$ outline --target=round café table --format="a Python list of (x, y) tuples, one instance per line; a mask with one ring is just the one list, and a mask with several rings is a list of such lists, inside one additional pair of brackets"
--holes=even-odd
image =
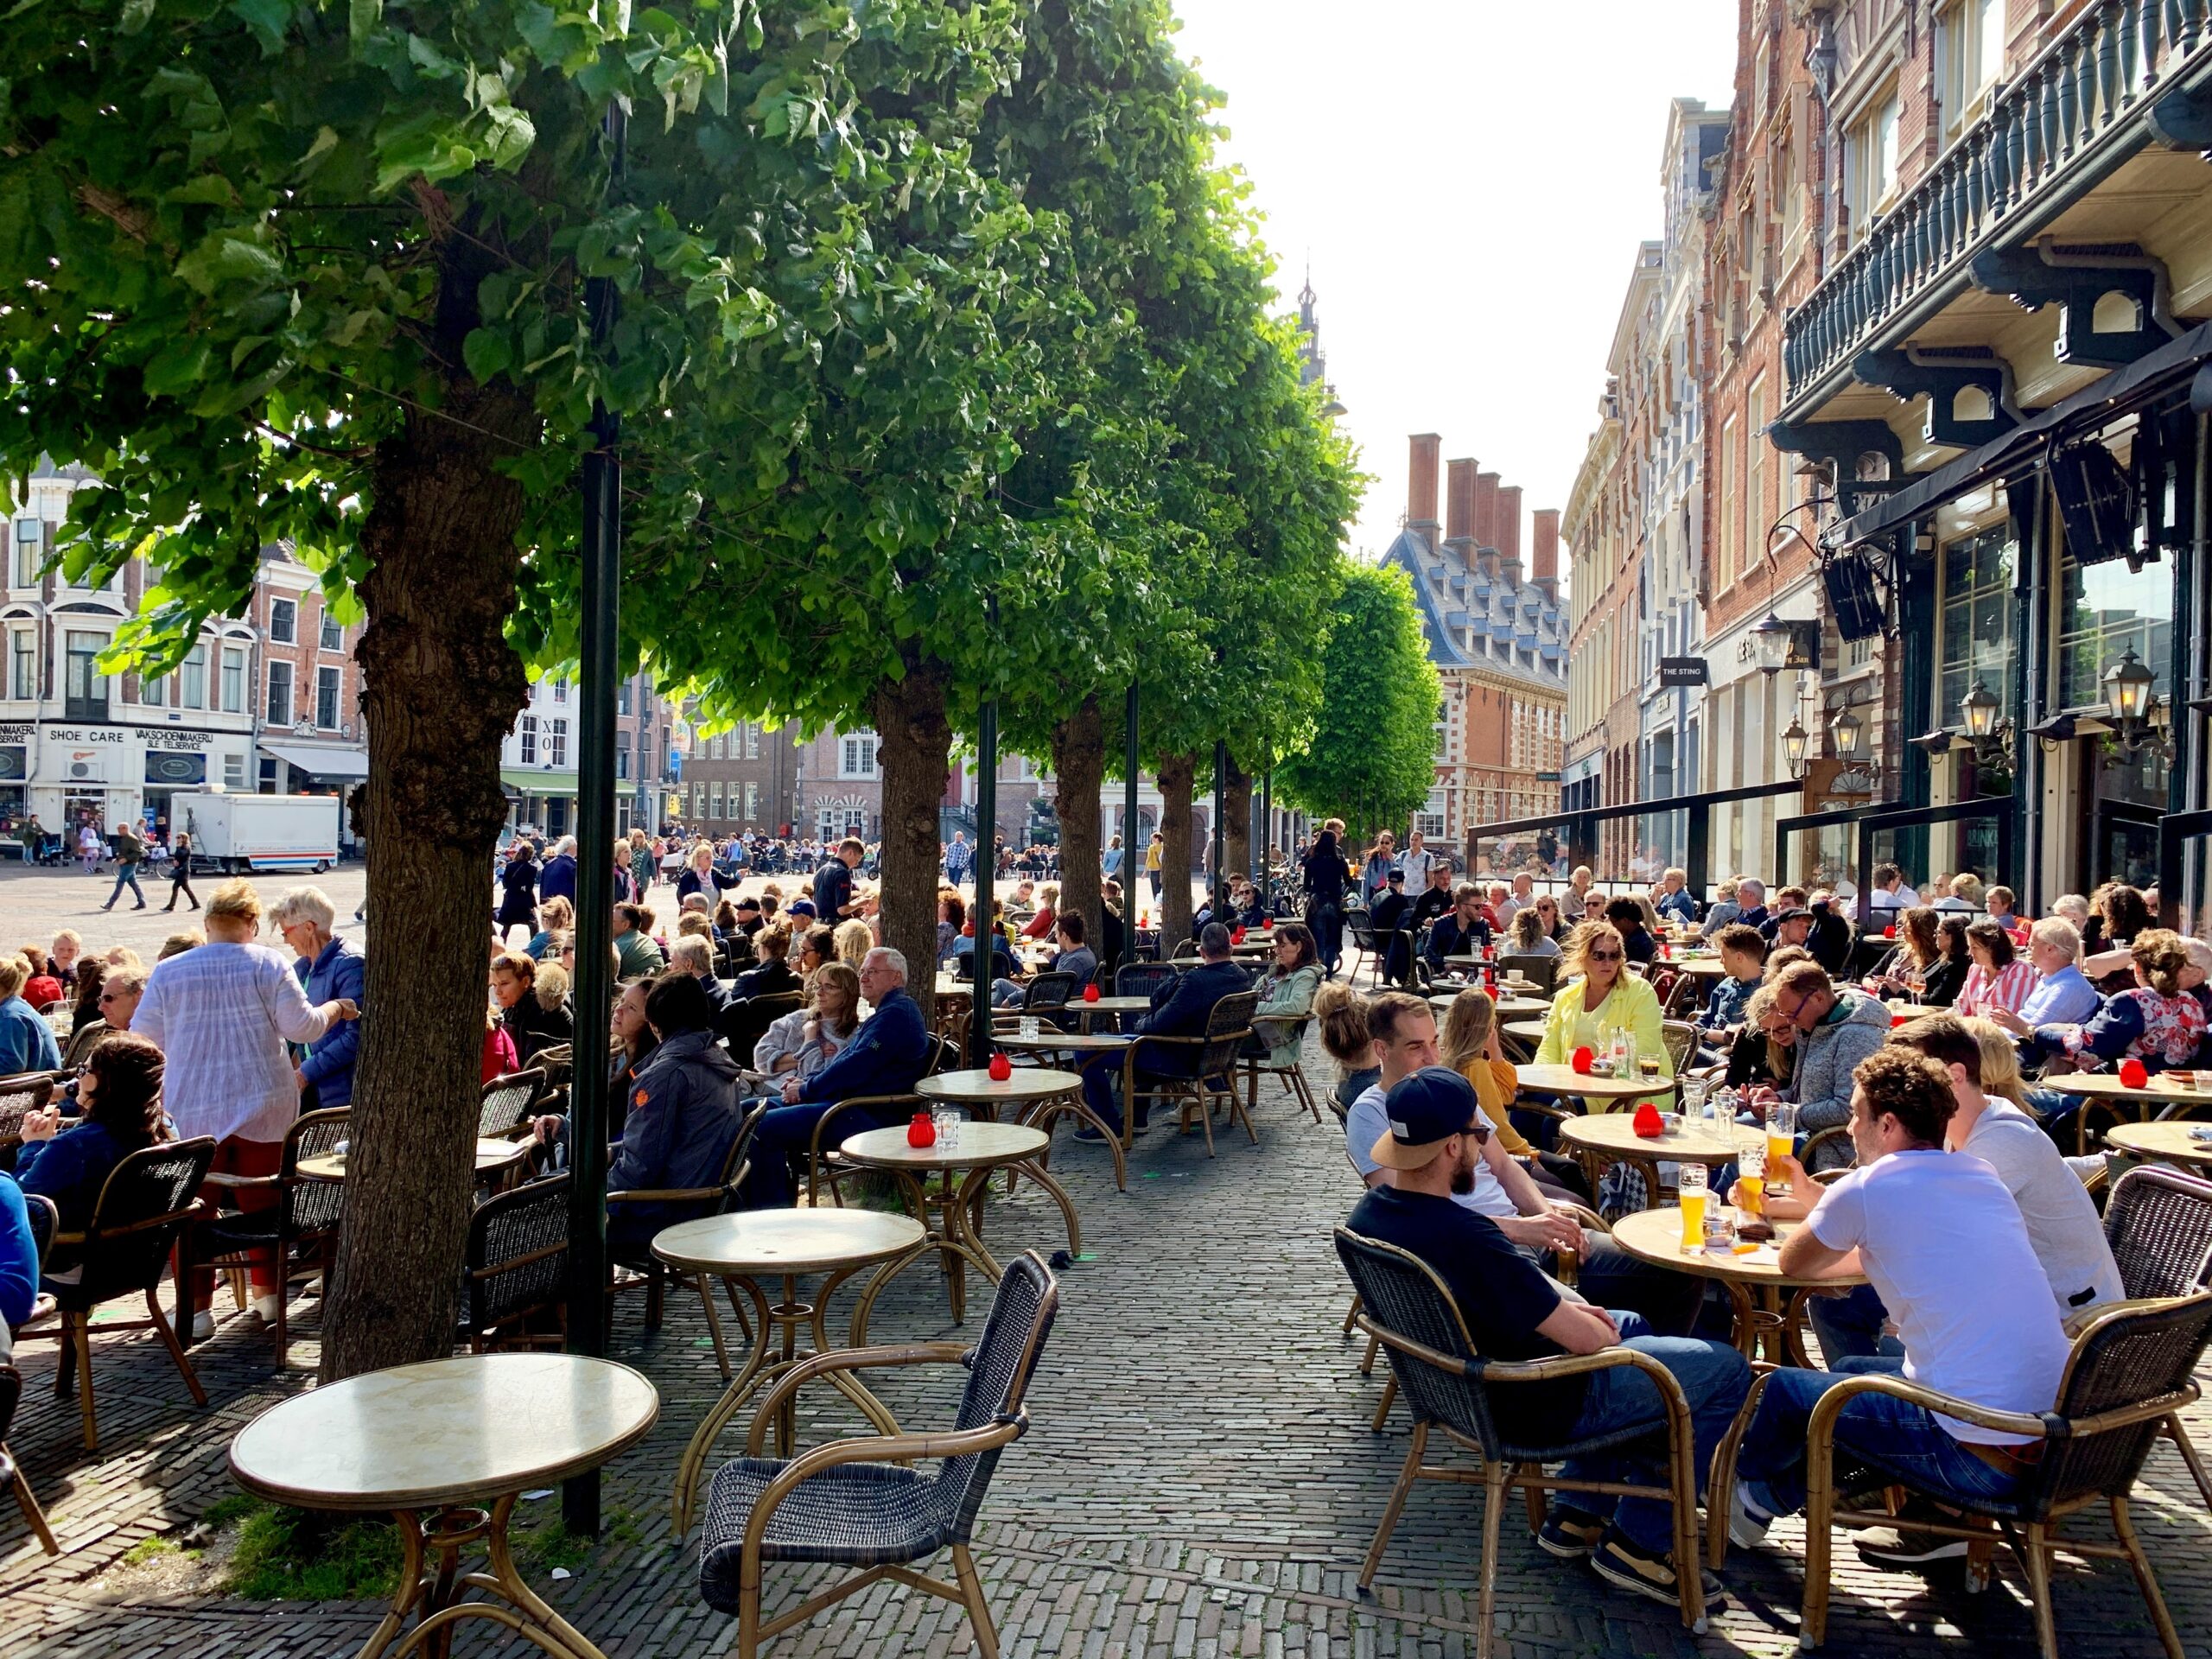
[(1523, 1045), (1532, 1055), (1541, 1044), (1548, 1030), (1548, 1022), (1540, 1019), (1522, 1019), (1503, 1023), (1500, 1028), (1503, 1036)]
[[(1540, 1019), (1548, 1013), (1549, 1002), (1530, 996), (1516, 995), (1502, 988), (1493, 995), (1496, 1017), (1499, 1019)], [(1460, 992), (1432, 994), (1427, 1000), (1440, 1015), (1447, 1012)]]
[[(247, 1491), (285, 1505), (350, 1514), (391, 1513), (397, 1522), (404, 1560), (391, 1607), (359, 1650), (359, 1659), (437, 1649), (461, 1619), (487, 1618), (562, 1659), (604, 1659), (602, 1652), (535, 1594), (518, 1573), (508, 1546), (509, 1519), (519, 1495), (601, 1466), (645, 1436), (658, 1416), (655, 1387), (634, 1369), (603, 1359), (545, 1351), (461, 1356), (363, 1374), (293, 1396), (264, 1410), (232, 1440), (227, 1457), (233, 1478)], [(460, 1552), (480, 1541), (489, 1571), (458, 1573)], [(497, 1599), (454, 1601), (454, 1592), (469, 1587)], [(391, 1648), (411, 1614), (420, 1611), (414, 1629)]]
[[(886, 1283), (924, 1249), (925, 1229), (912, 1217), (854, 1208), (827, 1207), (744, 1211), (695, 1219), (664, 1229), (652, 1241), (652, 1254), (686, 1276), (720, 1276), (734, 1308), (741, 1287), (755, 1306), (753, 1352), (695, 1432), (678, 1465), (672, 1502), (675, 1537), (680, 1541), (692, 1522), (702, 1471), (715, 1440), (749, 1398), (798, 1363), (798, 1338), (803, 1326), (810, 1332), (814, 1354), (831, 1350), (824, 1320), (830, 1299), (846, 1280), (870, 1266), (878, 1268), (852, 1311), (848, 1346), (865, 1347), (869, 1313)], [(832, 1372), (827, 1377), (884, 1433), (899, 1433), (895, 1419), (849, 1372)], [(794, 1425), (787, 1409), (776, 1424), (779, 1455), (790, 1457)], [(798, 1279), (818, 1274), (823, 1281), (810, 1303), (799, 1300)], [(760, 1278), (780, 1280), (781, 1300), (772, 1305), (759, 1284)]]
[[(1037, 1160), (1050, 1147), (1047, 1133), (1033, 1126), (977, 1121), (962, 1124), (956, 1146), (911, 1147), (905, 1127), (880, 1128), (855, 1135), (842, 1143), (839, 1152), (853, 1166), (889, 1171), (899, 1179), (912, 1215), (927, 1230), (924, 1246), (940, 1251), (954, 1322), (965, 1322), (965, 1265), (972, 1263), (995, 1285), (1002, 1273), (972, 1224), (969, 1213), (994, 1169), (1010, 1168), (1029, 1176), (1056, 1198), (1069, 1224), (1072, 1256), (1081, 1251), (1074, 1205)], [(943, 1179), (933, 1195), (926, 1179), (934, 1173)]]
[(2165, 1121), (2177, 1117), (2192, 1105), (2212, 1107), (2212, 1090), (2188, 1089), (2164, 1074), (2152, 1074), (2139, 1089), (2123, 1084), (2113, 1071), (2047, 1075), (2040, 1085), (2068, 1096), (2083, 1098), (2084, 1104), (2075, 1115), (2078, 1153), (2088, 1152), (2088, 1119), (2092, 1107), (2102, 1108), (2116, 1118), (2131, 1112), (2139, 1121)]
[(1084, 1001), (1079, 997), (1071, 1001), (1065, 1011), (1087, 1015), (1145, 1014), (1153, 1007), (1150, 996), (1109, 995), (1103, 995), (1095, 1001)]
[[(531, 1141), (478, 1138), (474, 1144), (474, 1171), (480, 1178), (528, 1154)], [(302, 1179), (330, 1182), (344, 1182), (347, 1177), (348, 1153), (329, 1152), (298, 1159), (296, 1172)]]
[(1571, 1065), (1555, 1064), (1516, 1065), (1516, 1081), (1522, 1089), (1579, 1098), (1599, 1112), (1611, 1111), (1619, 1103), (1662, 1098), (1675, 1092), (1678, 1080), (1665, 1076), (1652, 1081), (1637, 1077), (1616, 1078), (1575, 1072)]
[[(2132, 1124), (2117, 1124), (2104, 1133), (2105, 1145), (2139, 1157), (2184, 1166), (2212, 1167), (2212, 1129), (2202, 1124), (2169, 1120)], [(2205, 1130), (2209, 1138), (2197, 1139), (2193, 1131)]]
[(1744, 1148), (1764, 1141), (1763, 1128), (1734, 1127), (1718, 1134), (1702, 1122), (1668, 1128), (1661, 1135), (1649, 1138), (1635, 1135), (1632, 1112), (1615, 1112), (1567, 1119), (1560, 1124), (1560, 1139), (1573, 1147), (1583, 1164), (1593, 1192), (1606, 1166), (1625, 1162), (1641, 1172), (1645, 1183), (1646, 1210), (1657, 1207), (1661, 1198), (1660, 1162), (1691, 1163), (1713, 1168), (1736, 1162)]
[(1654, 969), (1668, 967), (1700, 977), (1716, 979), (1726, 976), (1726, 967), (1718, 955), (1707, 956), (1660, 957), (1650, 965)]
[[(1085, 1103), (1078, 1073), (1039, 1066), (1020, 1066), (1006, 1080), (993, 1079), (986, 1068), (957, 1071), (922, 1078), (914, 1091), (932, 1103), (969, 1107), (976, 1116), (996, 1122), (1003, 1109), (1010, 1121), (1045, 1130), (1048, 1143), (1041, 1165), (1049, 1161), (1049, 1141), (1056, 1119), (1064, 1114), (1077, 1116), (1104, 1135), (1115, 1154), (1118, 1189), (1126, 1192), (1125, 1149)], [(1074, 1046), (1077, 1052), (1091, 1047), (1120, 1049), (1128, 1039), (1080, 1037), (1075, 1033), (1055, 1033), (1041, 1028), (1038, 1039), (1023, 1038), (1018, 1033), (995, 1033), (995, 1043), (1004, 1050), (1051, 1051)], [(1079, 1250), (1077, 1225), (1071, 1205), (1063, 1198), (1071, 1241), (1071, 1254)]]
[(1778, 1262), (1778, 1247), (1802, 1223), (1773, 1222), (1777, 1239), (1751, 1250), (1725, 1254), (1681, 1247), (1680, 1208), (1671, 1207), (1624, 1215), (1611, 1225), (1611, 1236), (1619, 1247), (1640, 1259), (1664, 1268), (1721, 1282), (1735, 1310), (1735, 1345), (1749, 1357), (1758, 1357), (1763, 1343), (1770, 1361), (1811, 1369), (1802, 1341), (1803, 1306), (1810, 1294), (1819, 1288), (1847, 1288), (1867, 1282), (1859, 1274), (1795, 1279), (1783, 1274)]

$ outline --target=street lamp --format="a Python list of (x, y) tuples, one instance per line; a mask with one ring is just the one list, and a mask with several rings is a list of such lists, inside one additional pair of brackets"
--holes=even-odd
[(1972, 745), (1977, 764), (1985, 767), (2000, 766), (2005, 759), (2012, 733), (2012, 722), (2000, 718), (2001, 702), (1980, 678), (1975, 679), (1962, 702), (1961, 711), (1965, 724), (1965, 734)]
[(1760, 669), (1770, 676), (1781, 671), (1788, 658), (1792, 641), (1791, 629), (1771, 609), (1765, 618), (1750, 631), (1755, 645)]
[(1838, 757), (1847, 764), (1855, 764), (1863, 759), (1865, 754), (1866, 723), (1853, 713), (1852, 707), (1847, 704), (1832, 719), (1829, 728)]
[(1792, 721), (1782, 736), (1787, 762), (1792, 777), (1802, 777), (1809, 741), (1809, 735), (1798, 718), (1793, 716)]
[(2122, 658), (2107, 670), (2101, 678), (2107, 706), (2116, 720), (2115, 741), (2122, 758), (2132, 761), (2146, 751), (2165, 752), (2167, 743), (2158, 729), (2164, 706), (2154, 693), (2155, 672), (2140, 662), (2131, 645), (2125, 650)]

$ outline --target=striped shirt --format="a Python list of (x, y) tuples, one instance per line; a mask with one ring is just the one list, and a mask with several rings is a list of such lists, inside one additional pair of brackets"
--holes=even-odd
[(324, 1036), (330, 1022), (308, 1000), (287, 957), (267, 946), (210, 942), (161, 962), (153, 969), (130, 1028), (161, 1046), (166, 1059), (162, 1099), (181, 1139), (199, 1136), (280, 1142), (300, 1112), (300, 1086), (286, 1042), (310, 1043)]
[(1970, 968), (1954, 1006), (1954, 1012), (1961, 1016), (1979, 1014), (1995, 1007), (2018, 1014), (2035, 988), (2037, 977), (2031, 963), (2018, 957), (1993, 975), (1977, 964)]

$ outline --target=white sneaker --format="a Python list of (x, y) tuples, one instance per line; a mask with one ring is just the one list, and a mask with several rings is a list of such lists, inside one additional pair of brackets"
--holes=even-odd
[(252, 1303), (252, 1311), (265, 1324), (273, 1325), (276, 1319), (280, 1306), (278, 1296), (273, 1294), (257, 1296)]
[(1774, 1517), (1750, 1503), (1739, 1482), (1732, 1488), (1731, 1508), (1728, 1522), (1730, 1539), (1738, 1547), (1748, 1548), (1763, 1546)]
[(190, 1340), (196, 1343), (209, 1339), (213, 1335), (214, 1325), (211, 1310), (201, 1310), (194, 1314), (192, 1320)]

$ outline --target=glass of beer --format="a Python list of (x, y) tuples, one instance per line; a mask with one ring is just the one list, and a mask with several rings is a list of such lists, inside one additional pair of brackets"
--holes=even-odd
[[(1798, 1119), (1798, 1107), (1786, 1103), (1777, 1104), (1770, 1109), (1766, 1125), (1765, 1162), (1770, 1172), (1778, 1172), (1780, 1160), (1794, 1156)], [(1787, 1178), (1777, 1180), (1770, 1176), (1764, 1190), (1777, 1194), (1785, 1194), (1790, 1190)]]
[(1704, 1223), (1708, 1198), (1708, 1172), (1704, 1166), (1687, 1163), (1680, 1166), (1676, 1179), (1681, 1217), (1681, 1248), (1685, 1253), (1702, 1249), (1704, 1241)]
[(1764, 1242), (1773, 1236), (1772, 1229), (1764, 1217), (1765, 1145), (1763, 1138), (1742, 1147), (1738, 1155), (1737, 1190), (1738, 1237), (1749, 1243)]

